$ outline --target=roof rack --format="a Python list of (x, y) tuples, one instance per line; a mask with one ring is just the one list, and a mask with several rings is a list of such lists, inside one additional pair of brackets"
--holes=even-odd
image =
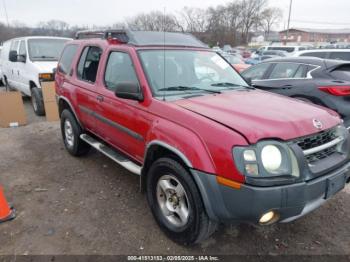
[(111, 39), (116, 40), (122, 43), (128, 43), (129, 41), (129, 37), (128, 30), (122, 29), (115, 29), (111, 30), (88, 30), (78, 31), (76, 34), (75, 38), (78, 39), (87, 39), (94, 38), (107, 39), (107, 40)]
[(192, 35), (187, 33), (177, 32), (168, 32), (146, 31), (132, 31), (128, 29), (109, 29), (105, 30), (90, 30), (80, 31), (76, 33), (76, 39), (90, 39), (92, 38), (105, 39), (112, 42), (112, 43), (127, 44), (138, 46), (180, 46), (187, 47), (208, 48), (208, 46), (196, 38)]

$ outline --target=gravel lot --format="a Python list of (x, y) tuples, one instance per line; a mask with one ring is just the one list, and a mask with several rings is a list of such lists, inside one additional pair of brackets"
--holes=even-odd
[(47, 123), (45, 119), (34, 116), (28, 100), (25, 101), (29, 122), (27, 126), (11, 129), (0, 129), (0, 182), (4, 187), (9, 201), (14, 203), (19, 216), (13, 221), (0, 225), (0, 255), (47, 254), (82, 254), (86, 255), (97, 254), (109, 255), (118, 254), (130, 255), (141, 254), (172, 254), (176, 255), (195, 254), (261, 254), (275, 255), (280, 254), (327, 254), (350, 255), (350, 190), (349, 186), (318, 210), (299, 220), (289, 224), (280, 224), (267, 227), (257, 227), (246, 225), (221, 227), (215, 235), (200, 245), (188, 248), (177, 245), (165, 237), (156, 224), (148, 207), (145, 195), (139, 193), (138, 177), (129, 173), (107, 158), (95, 151), (82, 158), (71, 157), (65, 150), (62, 143), (58, 123)]

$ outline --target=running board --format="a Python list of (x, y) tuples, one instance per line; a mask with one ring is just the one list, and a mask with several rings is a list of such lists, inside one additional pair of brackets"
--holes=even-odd
[(141, 175), (141, 166), (138, 165), (131, 161), (120, 153), (108, 146), (100, 142), (94, 138), (86, 134), (82, 134), (81, 133), (80, 138), (87, 143), (97, 150), (105, 155), (120, 165), (132, 173), (136, 174), (137, 175)]

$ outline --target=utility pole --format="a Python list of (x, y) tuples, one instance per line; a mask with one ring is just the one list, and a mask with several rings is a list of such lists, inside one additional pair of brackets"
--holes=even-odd
[(289, 12), (288, 19), (287, 27), (286, 36), (286, 44), (287, 44), (289, 36), (290, 22), (292, 7), (292, 1), (294, 0), (290, 0)]

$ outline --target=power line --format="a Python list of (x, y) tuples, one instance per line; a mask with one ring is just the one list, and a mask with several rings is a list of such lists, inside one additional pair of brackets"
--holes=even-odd
[(315, 24), (330, 25), (350, 25), (350, 22), (341, 23), (335, 22), (328, 22), (316, 21), (300, 20), (291, 20), (292, 22), (303, 23)]

